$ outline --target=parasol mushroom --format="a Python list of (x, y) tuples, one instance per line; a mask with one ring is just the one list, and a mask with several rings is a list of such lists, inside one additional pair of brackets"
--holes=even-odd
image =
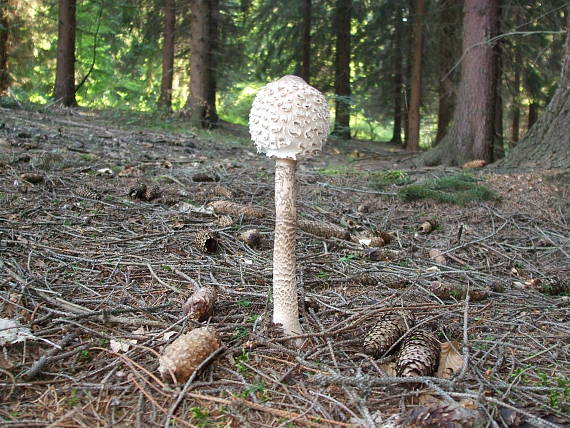
[(308, 84), (300, 77), (287, 75), (263, 87), (256, 96), (249, 115), (249, 128), (252, 139), (259, 151), (276, 160), (275, 185), (275, 205), (276, 209), (273, 263), (273, 322), (281, 325), (286, 335), (294, 335), (302, 332), (299, 320), (296, 277), (295, 241), (297, 227), (295, 174), (297, 159), (311, 157), (320, 152), (329, 132), (329, 111), (328, 104), (323, 94)]

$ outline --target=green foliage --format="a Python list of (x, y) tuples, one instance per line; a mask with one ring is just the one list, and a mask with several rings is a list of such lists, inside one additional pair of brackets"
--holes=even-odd
[(243, 350), (242, 349), (242, 353), (235, 358), (235, 368), (239, 373), (243, 375), (247, 373), (248, 369), (245, 363), (249, 362), (250, 358), (249, 359), (249, 354), (247, 351)]
[[(121, 117), (123, 111), (153, 112), (128, 125), (172, 128), (184, 126), (167, 114), (156, 112), (161, 74), (163, 3), (152, 0), (83, 0), (77, 4), (76, 65), (76, 84), (85, 81), (76, 95), (79, 105), (101, 109), (110, 108)], [(252, 100), (259, 87), (271, 80), (300, 70), (300, 45), (303, 16), (303, 0), (283, 2), (220, 0), (219, 39), (213, 55), (216, 62), (217, 106), (219, 115), (223, 120), (245, 125)], [(391, 138), (395, 97), (404, 95), (395, 92), (394, 76), (409, 74), (409, 43), (414, 17), (407, 2), (369, 2), (355, 0), (352, 5), (351, 96), (341, 98), (351, 106), (350, 128), (354, 138), (385, 141)], [(532, 37), (508, 36), (502, 45), (502, 93), (505, 111), (511, 111), (514, 69), (522, 73), (520, 104), (525, 108), (531, 99), (542, 108), (552, 94), (559, 78), (564, 39), (562, 32), (566, 1), (553, 0), (545, 14), (543, 1), (531, 0), (525, 8), (506, 8), (501, 14), (501, 27), (533, 32)], [(10, 46), (8, 71), (12, 82), (7, 96), (0, 98), (0, 105), (12, 108), (30, 108), (50, 102), (55, 78), (57, 44), (58, 2), (54, 0), (12, 0), (8, 4)], [(423, 82), (421, 146), (428, 145), (436, 131), (439, 86), (442, 81), (441, 39), (448, 41), (454, 62), (460, 54), (461, 36), (451, 29), (461, 28), (461, 4), (446, 2), (438, 7), (428, 8), (425, 19), (426, 29)], [(312, 5), (311, 52), (311, 84), (327, 94), (332, 113), (334, 103), (335, 49), (335, 2), (313, 1)], [(189, 7), (185, 5), (177, 8), (173, 96), (173, 110), (184, 107), (189, 92), (190, 22)], [(461, 67), (456, 67), (449, 76), (455, 85)], [(451, 9), (451, 19), (445, 19), (440, 13), (446, 8)], [(522, 67), (516, 60), (518, 54), (522, 55)]]
[(210, 424), (209, 417), (210, 415), (208, 410), (197, 407), (192, 407), (188, 410), (194, 424), (199, 427), (206, 427), (211, 426)]
[(382, 190), (389, 186), (394, 185), (400, 186), (404, 185), (409, 184), (414, 181), (405, 171), (399, 170), (387, 170), (389, 171), (374, 172), (370, 173), (369, 180), (369, 186), (374, 189), (378, 190)]
[(218, 103), (216, 107), (220, 112), (220, 118), (229, 122), (247, 125), (249, 113), (254, 98), (257, 92), (263, 85), (259, 82), (246, 84), (244, 83), (239, 83), (221, 94), (218, 98)]
[(431, 199), (439, 202), (443, 202), (460, 205), (465, 205), (471, 202), (493, 200), (497, 198), (496, 193), (484, 186), (477, 183), (479, 179), (467, 174), (458, 174), (429, 180), (416, 184), (409, 185), (399, 189), (398, 194), (403, 200), (410, 201), (422, 199)]

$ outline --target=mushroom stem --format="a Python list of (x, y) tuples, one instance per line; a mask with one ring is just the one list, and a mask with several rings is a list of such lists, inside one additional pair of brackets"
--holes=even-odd
[(296, 202), (296, 187), (295, 180), (296, 160), (278, 158), (276, 162), (275, 183), (275, 201), (276, 213), (273, 264), (273, 297), (274, 303), (273, 320), (274, 324), (281, 324), (286, 335), (302, 334), (302, 330), (299, 321), (296, 276), (296, 264), (295, 247), (297, 223)]

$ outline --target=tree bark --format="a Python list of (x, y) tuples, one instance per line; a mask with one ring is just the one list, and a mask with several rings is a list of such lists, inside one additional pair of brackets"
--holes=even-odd
[(445, 165), (460, 165), (471, 160), (484, 160), (489, 163), (492, 158), (492, 143), (494, 135), (495, 117), (495, 83), (496, 51), (488, 40), (496, 35), (498, 7), (498, 0), (465, 0), (464, 7), (463, 32), (463, 53), (461, 75), (458, 94), (458, 103), (453, 115), (453, 123), (443, 140), (434, 148), (415, 160), (415, 164), (424, 165), (447, 164)]
[(0, 95), (6, 94), (5, 93), (9, 87), (8, 57), (9, 55), (9, 35), (10, 25), (8, 17), (9, 0), (0, 0)]
[(506, 158), (495, 164), (502, 167), (523, 167), (553, 169), (558, 168), (567, 170), (570, 163), (570, 133), (567, 126), (570, 122), (570, 30), (570, 5), (566, 14), (567, 22), (566, 42), (560, 82), (557, 90), (541, 116), (523, 138), (508, 154)]
[(216, 76), (218, 60), (219, 38), (219, 19), (220, 13), (219, 4), (219, 0), (210, 0), (210, 13), (209, 17), (210, 21), (209, 46), (209, 62), (210, 66), (207, 93), (208, 94), (207, 99), (208, 107), (205, 119), (205, 127), (212, 128), (217, 126), (218, 118), (216, 107), (217, 81)]
[(335, 92), (336, 96), (335, 107), (335, 120), (333, 133), (338, 136), (344, 139), (350, 139), (350, 98), (351, 94), (350, 79), (351, 36), (351, 22), (352, 0), (337, 0), (337, 4), (335, 21), (336, 27), (336, 48), (335, 71)]
[(184, 110), (192, 125), (209, 128), (215, 125), (217, 118), (214, 99), (215, 99), (215, 65), (213, 49), (214, 43), (213, 36), (217, 26), (213, 21), (217, 12), (213, 10), (217, 3), (211, 0), (190, 0), (191, 16), (191, 27), (190, 92)]
[(54, 90), (54, 96), (55, 102), (67, 106), (73, 106), (77, 105), (75, 97), (75, 45), (76, 23), (76, 0), (59, 0), (58, 40), (55, 89)]
[(529, 131), (538, 119), (538, 114), (539, 104), (538, 102), (534, 100), (530, 100), (528, 109), (528, 113), (527, 128)]
[(412, 152), (419, 151), (420, 133), (420, 111), (422, 84), (422, 57), (423, 43), (422, 26), (425, 13), (425, 0), (416, 0), (415, 11), (413, 43), (414, 43), (412, 65), (411, 87), (410, 102), (408, 113), (408, 138), (406, 146), (406, 150)]
[(460, 18), (457, 9), (458, 9), (456, 0), (445, 0), (438, 6), (441, 8), (440, 17), (440, 24), (442, 28), (439, 33), (438, 49), (439, 63), (438, 107), (438, 115), (437, 130), (434, 145), (439, 143), (446, 133), (452, 118), (454, 103), (454, 87), (455, 83), (452, 77), (452, 68), (454, 64), (454, 59), (459, 49), (453, 42), (457, 36), (458, 30), (457, 22)]
[(520, 96), (521, 76), (521, 72), (522, 60), (520, 52), (516, 53), (514, 68), (513, 91), (512, 95), (511, 132), (511, 146), (513, 146), (519, 141), (520, 135)]
[(303, 0), (302, 9), (301, 37), (300, 56), (300, 75), (308, 84), (310, 80), (310, 70), (311, 48), (311, 36), (312, 14), (312, 0)]
[(394, 90), (393, 97), (393, 133), (391, 143), (402, 144), (402, 140), (401, 136), (402, 132), (402, 106), (403, 84), (403, 34), (404, 28), (402, 18), (402, 8), (398, 6), (395, 13), (393, 48), (393, 86)]
[(169, 111), (171, 110), (172, 100), (172, 89), (174, 65), (175, 39), (175, 0), (164, 0), (163, 4), (164, 12), (164, 33), (162, 65), (162, 73), (160, 97), (158, 103), (159, 107)]
[[(491, 156), (491, 160), (496, 160), (504, 157), (505, 153), (504, 144), (503, 113), (502, 82), (502, 41), (498, 40), (494, 46), (496, 62), (494, 77), (494, 84), (495, 112), (494, 119), (495, 121), (493, 138), (491, 144), (492, 155)], [(502, 8), (499, 1), (497, 16), (496, 30), (497, 34), (501, 33), (501, 20)]]

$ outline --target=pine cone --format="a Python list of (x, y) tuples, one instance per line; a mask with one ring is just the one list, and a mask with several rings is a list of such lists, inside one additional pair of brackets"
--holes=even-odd
[(207, 286), (200, 288), (192, 294), (184, 304), (183, 307), (183, 311), (185, 315), (190, 315), (191, 319), (201, 322), (207, 319), (212, 315), (217, 297), (217, 292), (215, 288)]
[(219, 226), (224, 228), (233, 225), (234, 221), (231, 216), (225, 215), (221, 215), (221, 216), (217, 218), (216, 223)]
[(218, 241), (215, 233), (208, 230), (203, 229), (196, 232), (195, 237), (195, 244), (197, 248), (201, 251), (205, 253), (214, 253), (218, 250), (219, 244), (218, 246)]
[(244, 217), (261, 218), (265, 216), (264, 211), (260, 208), (252, 206), (247, 206), (232, 202), (228, 201), (214, 201), (207, 205), (213, 208), (216, 214), (237, 215), (243, 215)]
[(381, 230), (380, 230), (378, 231), (377, 232), (378, 236), (382, 238), (384, 241), (387, 246), (393, 240), (393, 236), (390, 234)]
[(188, 333), (181, 336), (165, 348), (159, 360), (159, 372), (165, 381), (174, 379), (175, 383), (184, 383), (194, 372), (199, 365), (211, 354), (219, 348), (222, 344), (219, 334), (213, 327), (204, 327), (192, 330)]
[(33, 184), (37, 184), (43, 182), (44, 180), (44, 176), (40, 174), (30, 173), (24, 173), (20, 175), (20, 178), (25, 181)]
[(253, 248), (260, 248), (262, 245), (264, 240), (263, 236), (258, 229), (250, 229), (240, 234), (239, 239), (244, 242), (249, 246)]
[(375, 286), (380, 282), (379, 278), (375, 278), (374, 276), (367, 274), (361, 274), (357, 275), (354, 275), (351, 279), (350, 277), (351, 282), (355, 283), (356, 284), (366, 286)]
[(425, 330), (418, 330), (404, 340), (398, 358), (396, 366), (396, 372), (398, 376), (408, 377), (419, 376), (430, 376), (436, 371), (439, 359), (440, 349), (440, 345), (436, 337), (432, 332)]
[(437, 226), (438, 224), (436, 220), (432, 219), (428, 219), (428, 220), (423, 221), (418, 228), (418, 231), (423, 234), (428, 234), (434, 230)]
[(147, 190), (147, 186), (146, 184), (142, 182), (138, 182), (137, 184), (133, 186), (129, 189), (128, 194), (132, 199), (136, 199), (145, 200), (144, 195)]
[(86, 186), (81, 186), (76, 189), (74, 193), (78, 196), (83, 198), (99, 200), (100, 196), (97, 192), (90, 188)]
[(227, 198), (231, 198), (230, 199), (234, 197), (234, 195), (233, 191), (229, 188), (223, 185), (217, 185), (212, 189), (212, 193), (216, 196), (219, 196)]
[(155, 184), (152, 185), (147, 187), (143, 195), (143, 200), (147, 201), (151, 201), (159, 197), (161, 193), (160, 190), (159, 186)]
[(334, 237), (347, 240), (351, 237), (348, 231), (342, 227), (329, 223), (317, 221), (312, 221), (300, 218), (298, 221), (298, 227), (302, 230), (311, 234), (325, 238), (330, 238)]
[(415, 318), (411, 312), (407, 311), (398, 311), (389, 313), (382, 315), (380, 319), (365, 337), (363, 345), (366, 353), (378, 358), (382, 357), (394, 344), (401, 337), (415, 324)]
[(441, 427), (450, 428), (466, 428), (478, 426), (483, 426), (485, 420), (479, 411), (448, 403), (439, 402), (416, 407), (398, 416), (397, 422), (397, 426), (409, 428), (416, 427), (430, 427), (437, 428)]

